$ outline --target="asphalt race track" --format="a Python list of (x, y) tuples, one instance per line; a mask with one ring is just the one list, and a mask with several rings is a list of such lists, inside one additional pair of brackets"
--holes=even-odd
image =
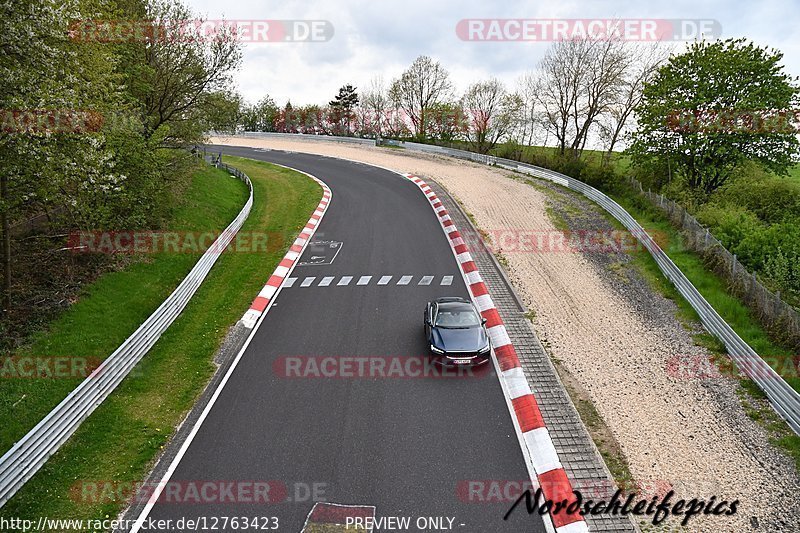
[(472, 502), (465, 490), (470, 481), (506, 487), (529, 478), (500, 384), (492, 369), (462, 378), (388, 377), (284, 377), (287, 357), (303, 362), (300, 374), (308, 376), (306, 362), (328, 356), (383, 358), (401, 362), (427, 354), (422, 324), (425, 302), (442, 295), (469, 296), (446, 238), (427, 200), (414, 184), (391, 172), (370, 166), (318, 156), (214, 146), (211, 151), (278, 163), (313, 174), (328, 184), (334, 196), (315, 235), (300, 262), (282, 289), (172, 476), (172, 483), (268, 481), (275, 503), (159, 501), (148, 514), (152, 519), (238, 516), (279, 518), (279, 532), (300, 532), (316, 498), (343, 504), (374, 506), (376, 517), (411, 517), (411, 532), (418, 517), (452, 518), (452, 531), (484, 533), (498, 531), (533, 532), (546, 530), (539, 515), (527, 515), (522, 504), (506, 522), (502, 518), (512, 502)]

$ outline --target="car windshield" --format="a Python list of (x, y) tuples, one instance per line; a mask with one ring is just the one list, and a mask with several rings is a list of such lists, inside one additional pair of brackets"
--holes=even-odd
[(447, 328), (465, 328), (478, 326), (480, 323), (480, 319), (477, 314), (471, 306), (464, 304), (440, 304), (436, 319), (435, 326)]

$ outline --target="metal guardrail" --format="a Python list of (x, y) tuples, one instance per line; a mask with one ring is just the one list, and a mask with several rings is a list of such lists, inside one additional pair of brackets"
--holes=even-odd
[(248, 176), (238, 170), (223, 164), (218, 164), (223, 168), (246, 183), (249, 189), (249, 198), (237, 216), (207, 250), (180, 284), (153, 314), (43, 419), (0, 458), (0, 507), (6, 503), (26, 481), (30, 479), (39, 469), (77, 429), (83, 421), (101, 404), (150, 349), (183, 310), (197, 290), (219, 257), (235, 236), (249, 215), (253, 202), (253, 187)]
[[(722, 342), (739, 369), (759, 386), (766, 395), (774, 409), (787, 423), (796, 434), (800, 435), (800, 394), (795, 390), (737, 334), (705, 299), (689, 280), (667, 255), (628, 212), (613, 200), (594, 187), (560, 173), (525, 163), (467, 151), (411, 142), (398, 144), (406, 149), (449, 156), (501, 167), (553, 182), (580, 193), (596, 203), (626, 227), (651, 254), (660, 269), (698, 314), (705, 328)], [(347, 137), (333, 137), (272, 133), (246, 133), (245, 136), (258, 137), (279, 137), (296, 139), (303, 137), (307, 139), (372, 144), (372, 140), (359, 139)]]

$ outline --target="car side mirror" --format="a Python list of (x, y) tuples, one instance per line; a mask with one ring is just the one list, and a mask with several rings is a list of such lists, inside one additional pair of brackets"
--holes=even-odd
[(481, 322), (484, 326), (487, 322), (487, 318), (483, 317), (485, 318), (482, 318)]

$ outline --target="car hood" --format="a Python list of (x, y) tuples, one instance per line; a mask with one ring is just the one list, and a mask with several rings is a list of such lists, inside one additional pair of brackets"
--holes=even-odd
[(434, 327), (431, 332), (432, 344), (438, 348), (450, 352), (456, 352), (460, 351), (469, 352), (475, 352), (487, 345), (487, 337), (483, 327), (476, 327), (464, 329)]

